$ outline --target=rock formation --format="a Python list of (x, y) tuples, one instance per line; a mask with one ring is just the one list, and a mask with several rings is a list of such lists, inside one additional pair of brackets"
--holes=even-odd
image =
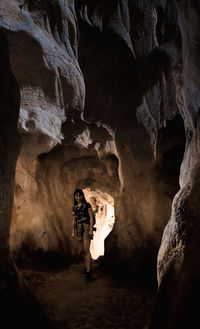
[[(199, 270), (198, 250), (199, 244), (198, 204), (199, 106), (199, 23), (200, 9), (197, 1), (156, 1), (50, 0), (28, 0), (24, 2), (17, 0), (2, 0), (0, 4), (1, 90), (1, 182), (0, 186), (1, 210), (1, 235), (3, 243), (0, 249), (2, 274), (16, 272), (9, 251), (17, 264), (25, 257), (42, 256), (51, 260), (52, 266), (56, 262), (73, 262), (77, 253), (77, 247), (71, 237), (71, 214), (74, 189), (78, 187), (109, 194), (114, 200), (116, 224), (106, 240), (104, 262), (124, 265), (133, 271), (145, 274), (146, 269), (155, 275), (155, 267), (158, 250), (158, 271), (159, 293), (150, 329), (169, 329), (188, 328), (190, 319), (195, 316), (196, 309), (192, 302), (198, 290)], [(188, 317), (185, 312), (189, 308)], [(20, 148), (18, 134), (21, 140)]]

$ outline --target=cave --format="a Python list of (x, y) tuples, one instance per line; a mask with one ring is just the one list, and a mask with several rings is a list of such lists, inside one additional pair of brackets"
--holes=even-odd
[(99, 190), (93, 191), (87, 187), (86, 189), (82, 189), (87, 201), (88, 199), (92, 206), (96, 210), (95, 215), (96, 218), (94, 228), (95, 228), (94, 233), (93, 241), (91, 241), (90, 250), (92, 259), (96, 260), (100, 257), (104, 256), (105, 252), (105, 247), (104, 242), (106, 238), (112, 230), (114, 226), (115, 221), (114, 200), (112, 196)]
[[(197, 327), (199, 322), (197, 301), (200, 292), (199, 235), (199, 117), (200, 101), (199, 34), (200, 7), (197, 1), (81, 0), (0, 0), (0, 128), (0, 233), (1, 237), (0, 256), (0, 304), (2, 312), (2, 322), (9, 329), (14, 326), (34, 328), (38, 326), (55, 329), (133, 328), (138, 329), (185, 329)], [(92, 279), (88, 282), (80, 274), (83, 264), (83, 255), (72, 233), (74, 191), (81, 188), (95, 215), (95, 224), (90, 246)]]

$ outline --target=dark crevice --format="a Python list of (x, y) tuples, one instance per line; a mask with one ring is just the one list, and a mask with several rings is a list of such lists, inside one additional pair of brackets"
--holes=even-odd
[(177, 116), (171, 121), (167, 121), (166, 127), (160, 129), (158, 133), (157, 150), (157, 160), (154, 169), (155, 178), (157, 182), (163, 182), (165, 185), (165, 193), (172, 199), (176, 193), (179, 189), (179, 183), (180, 167), (182, 162), (185, 149), (185, 131), (183, 121), (181, 116)]

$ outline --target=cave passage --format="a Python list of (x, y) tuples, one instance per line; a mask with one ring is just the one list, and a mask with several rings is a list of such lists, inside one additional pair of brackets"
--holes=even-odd
[(94, 231), (94, 237), (91, 243), (90, 250), (92, 259), (96, 260), (99, 257), (104, 255), (105, 250), (104, 243), (105, 239), (113, 229), (115, 220), (114, 205), (114, 199), (107, 193), (103, 192), (99, 190), (92, 191), (89, 187), (83, 190), (87, 200), (91, 203), (93, 209), (96, 213), (96, 223), (95, 225), (96, 231)]

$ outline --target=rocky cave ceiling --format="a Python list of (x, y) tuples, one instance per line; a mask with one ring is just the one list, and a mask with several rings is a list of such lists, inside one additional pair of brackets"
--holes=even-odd
[(173, 301), (171, 309), (164, 310), (160, 318), (156, 307), (151, 328), (172, 328), (166, 323), (165, 327), (158, 326), (168, 313), (169, 318), (180, 324), (176, 308), (182, 297), (184, 289), (193, 297), (194, 289), (187, 283), (200, 276), (199, 251), (199, 190), (199, 110), (200, 106), (199, 83), (200, 74), (199, 59), (200, 33), (199, 29), (200, 9), (198, 1), (130, 0), (107, 1), (97, 0), (28, 0), (24, 2), (19, 0), (0, 0), (0, 53), (1, 88), (0, 93), (1, 115), (1, 207), (1, 238), (5, 243), (1, 251), (6, 265), (9, 252), (9, 244), (16, 263), (23, 255), (33, 255), (38, 252), (70, 261), (75, 257), (77, 251), (70, 234), (72, 198), (74, 189), (78, 187), (109, 194), (113, 199), (115, 211), (115, 226), (106, 241), (105, 261), (127, 264), (132, 268), (155, 267), (158, 252), (158, 281), (160, 286), (159, 305), (163, 303), (163, 295), (179, 280), (177, 301), (174, 301), (174, 292), (170, 289), (169, 300)]

